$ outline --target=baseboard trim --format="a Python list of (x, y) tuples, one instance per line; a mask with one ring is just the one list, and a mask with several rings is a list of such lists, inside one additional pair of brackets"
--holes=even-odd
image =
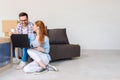
[(12, 67), (12, 63), (9, 64), (8, 64), (5, 66), (0, 68), (0, 72), (2, 72), (6, 70), (7, 70)]

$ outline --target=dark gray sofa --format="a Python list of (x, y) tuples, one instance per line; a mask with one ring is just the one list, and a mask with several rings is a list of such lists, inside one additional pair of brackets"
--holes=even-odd
[(52, 60), (53, 61), (61, 59), (64, 59), (76, 57), (80, 57), (80, 45), (76, 44), (77, 45), (73, 44), (69, 44), (68, 38), (66, 32), (66, 28), (62, 28), (64, 29), (48, 29), (48, 34), (50, 41), (50, 53)]

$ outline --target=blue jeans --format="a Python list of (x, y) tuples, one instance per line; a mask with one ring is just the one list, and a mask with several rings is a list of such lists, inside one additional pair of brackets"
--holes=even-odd
[[(22, 60), (23, 62), (27, 62), (28, 57), (27, 48), (22, 48)], [(15, 47), (13, 47), (12, 51), (13, 49), (13, 57), (15, 57)]]

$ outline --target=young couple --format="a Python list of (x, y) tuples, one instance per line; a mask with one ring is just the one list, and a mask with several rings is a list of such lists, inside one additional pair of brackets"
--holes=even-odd
[[(10, 31), (9, 35), (16, 34), (28, 34), (30, 41), (31, 46), (32, 44), (32, 48), (29, 49), (25, 48), (22, 49), (22, 58), (19, 64), (16, 68), (17, 69), (22, 69), (23, 67), (24, 72), (30, 73), (31, 72), (40, 72), (45, 70), (49, 70), (47, 69), (51, 68), (55, 71), (57, 71), (57, 69), (53, 66), (49, 65), (49, 60), (50, 62), (51, 58), (49, 54), (50, 50), (50, 47), (49, 40), (46, 28), (43, 22), (44, 21), (38, 20), (33, 24), (32, 23), (28, 21), (28, 14), (24, 12), (21, 12), (19, 15), (19, 19), (20, 21), (17, 26), (16, 31), (15, 33), (11, 32)], [(28, 54), (33, 60), (31, 63), (27, 64), (27, 58)], [(19, 59), (15, 58), (15, 51), (14, 49), (16, 48), (13, 48), (13, 59), (14, 61)], [(33, 36), (31, 35), (36, 34)], [(32, 32), (34, 31), (35, 33)]]

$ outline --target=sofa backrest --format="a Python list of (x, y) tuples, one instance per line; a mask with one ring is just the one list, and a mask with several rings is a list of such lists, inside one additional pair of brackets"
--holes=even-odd
[(49, 38), (50, 40), (50, 44), (69, 44), (69, 42), (66, 32), (66, 28), (62, 28), (64, 29), (47, 29)]

